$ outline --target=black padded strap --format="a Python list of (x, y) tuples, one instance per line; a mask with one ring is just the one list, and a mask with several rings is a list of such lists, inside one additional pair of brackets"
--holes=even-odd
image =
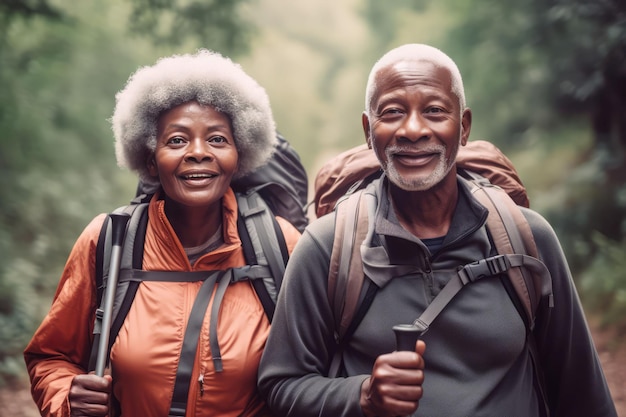
[(254, 229), (261, 246), (260, 251), (255, 251), (257, 255), (257, 260), (262, 263), (261, 257), (264, 257), (271, 270), (277, 289), (280, 288), (285, 269), (285, 264), (282, 256), (282, 252), (275, 237), (272, 215), (267, 206), (264, 205), (260, 196), (257, 193), (247, 194), (238, 200), (240, 212), (246, 224), (251, 222), (255, 228), (247, 227), (250, 234)]
[(169, 416), (173, 416), (184, 417), (186, 412), (187, 400), (192, 372), (195, 359), (198, 342), (207, 308), (211, 298), (216, 282), (224, 277), (225, 271), (212, 272), (202, 285), (193, 304), (184, 337), (177, 371)]

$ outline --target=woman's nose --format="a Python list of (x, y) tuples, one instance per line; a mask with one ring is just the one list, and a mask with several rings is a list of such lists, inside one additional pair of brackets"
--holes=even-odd
[(189, 145), (188, 151), (187, 158), (192, 159), (199, 162), (206, 159), (212, 159), (213, 155), (211, 151), (211, 148), (204, 138), (194, 138)]

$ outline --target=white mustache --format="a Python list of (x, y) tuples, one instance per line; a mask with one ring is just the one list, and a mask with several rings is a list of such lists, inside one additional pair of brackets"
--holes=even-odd
[(393, 157), (396, 153), (413, 152), (418, 151), (426, 153), (434, 153), (445, 154), (445, 147), (441, 145), (430, 145), (423, 147), (406, 146), (398, 145), (391, 145), (385, 149), (385, 154), (389, 157)]

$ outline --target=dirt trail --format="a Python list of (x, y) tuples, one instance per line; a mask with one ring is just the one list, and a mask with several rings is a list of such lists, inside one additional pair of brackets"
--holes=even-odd
[[(626, 417), (626, 338), (617, 339), (614, 330), (601, 330), (595, 320), (591, 320), (590, 324), (601, 362), (617, 408), (618, 417)], [(31, 399), (28, 386), (0, 389), (0, 417), (38, 417), (39, 414)]]

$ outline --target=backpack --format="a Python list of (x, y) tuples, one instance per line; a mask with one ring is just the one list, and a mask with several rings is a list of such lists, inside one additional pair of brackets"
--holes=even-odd
[[(209, 340), (216, 373), (223, 370), (217, 336), (217, 321), (221, 300), (229, 284), (245, 280), (250, 280), (271, 323), (273, 317), (275, 305), (289, 255), (284, 236), (275, 216), (283, 217), (302, 232), (308, 222), (305, 211), (308, 187), (306, 173), (297, 153), (283, 137), (278, 135), (277, 149), (268, 163), (249, 175), (232, 184), (238, 204), (237, 226), (246, 262), (246, 266), (220, 271), (142, 271), (144, 241), (148, 220), (148, 205), (152, 196), (144, 192), (142, 183), (138, 183), (137, 194), (130, 204), (116, 209), (113, 213), (125, 213), (130, 216), (126, 229), (112, 314), (110, 334), (108, 341), (107, 360), (112, 346), (131, 306), (138, 287), (142, 281), (203, 282), (192, 308), (184, 337), (169, 415), (185, 415), (187, 397), (199, 335), (212, 292), (217, 284), (210, 317)], [(94, 338), (87, 370), (95, 370), (102, 325), (105, 294), (113, 245), (110, 219), (108, 216), (101, 230), (96, 248), (96, 282), (98, 306), (94, 326)]]
[[(363, 188), (374, 179), (379, 177), (382, 172), (379, 162), (373, 151), (365, 144), (361, 144), (338, 155), (322, 166), (315, 177), (314, 186), (314, 202), (316, 216), (319, 217), (332, 211), (340, 198), (357, 190)], [(457, 166), (485, 177), (505, 190), (519, 206), (529, 207), (529, 200), (521, 180), (511, 161), (492, 143), (482, 140), (468, 142), (465, 147), (460, 147), (457, 156)]]
[[(452, 279), (414, 323), (424, 332), (446, 305), (463, 286), (477, 280), (506, 273), (509, 279), (506, 287), (527, 328), (527, 337), (539, 381), (539, 393), (543, 395), (541, 370), (537, 366), (533, 334), (538, 305), (545, 298), (551, 308), (553, 304), (550, 273), (538, 257), (537, 248), (528, 224), (517, 204), (528, 206), (525, 190), (513, 165), (494, 145), (484, 141), (475, 141), (460, 149), (457, 161), (458, 172), (468, 184), (472, 193), (489, 211), (487, 225), (498, 254), (458, 268), (457, 277)], [(329, 210), (336, 210), (335, 231), (329, 269), (328, 286), (329, 304), (334, 311), (337, 347), (331, 362), (329, 376), (337, 376), (340, 370), (343, 351), (374, 298), (377, 287), (364, 276), (360, 248), (368, 233), (369, 219), (374, 217), (375, 197), (362, 188), (382, 173), (374, 152), (362, 145), (341, 154), (327, 163), (319, 172), (315, 181), (315, 194), (316, 214), (323, 215)], [(463, 148), (470, 151), (462, 153)]]

